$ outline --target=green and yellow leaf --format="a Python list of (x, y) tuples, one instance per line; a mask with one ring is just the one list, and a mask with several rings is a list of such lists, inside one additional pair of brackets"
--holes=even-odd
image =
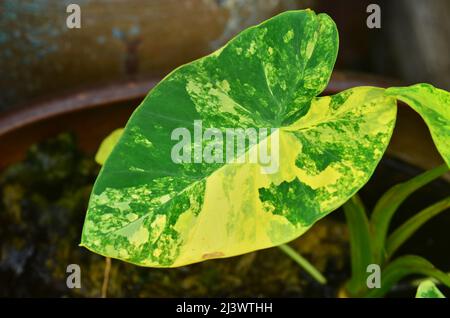
[[(338, 37), (335, 25), (329, 16), (306, 10), (283, 13), (257, 26), (245, 30), (221, 49), (208, 56), (176, 69), (152, 90), (131, 117), (120, 139), (102, 169), (93, 189), (83, 231), (81, 245), (97, 253), (143, 266), (160, 267), (175, 267), (213, 258), (227, 257), (282, 244), (299, 236), (320, 219), (344, 203), (366, 183), (384, 152), (392, 132), (396, 115), (395, 98), (386, 95), (383, 89), (363, 87), (348, 90), (331, 97), (316, 97), (327, 85), (337, 55)], [(265, 173), (265, 164), (247, 162), (175, 163), (170, 156), (175, 142), (170, 137), (175, 128), (185, 127), (192, 136), (198, 128), (193, 123), (198, 120), (202, 121), (202, 129), (214, 127), (224, 134), (227, 128), (274, 128), (271, 135), (252, 147), (246, 144), (245, 155), (268, 148), (270, 153), (279, 152), (276, 173)], [(203, 149), (216, 145), (214, 140), (204, 140)]]
[(409, 87), (393, 87), (386, 90), (386, 94), (393, 96), (409, 105), (412, 108), (422, 117), (427, 124), (434, 142), (437, 148), (447, 165), (450, 167), (450, 93), (444, 90), (436, 88), (429, 84), (417, 84)]
[(124, 128), (120, 128), (115, 130), (104, 139), (99, 148), (97, 152), (95, 157), (95, 161), (100, 165), (103, 165), (117, 143), (123, 133)]
[(386, 244), (386, 252), (388, 257), (392, 256), (399, 247), (410, 237), (424, 224), (429, 220), (434, 217), (445, 211), (448, 211), (450, 207), (450, 196), (426, 208), (410, 218), (404, 223), (395, 230), (388, 238)]
[(445, 297), (442, 293), (431, 280), (424, 280), (418, 287), (416, 295), (416, 298), (445, 298)]

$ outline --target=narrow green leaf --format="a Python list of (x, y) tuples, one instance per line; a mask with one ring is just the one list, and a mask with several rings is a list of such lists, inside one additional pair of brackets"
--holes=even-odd
[(346, 287), (349, 294), (355, 296), (359, 294), (366, 289), (366, 270), (368, 265), (373, 263), (370, 227), (365, 208), (358, 195), (354, 195), (351, 199), (346, 202), (343, 207), (345, 214), (349, 231), (349, 235), (351, 254), (351, 265), (352, 271), (351, 278)]
[(399, 281), (407, 276), (415, 274), (433, 277), (450, 288), (450, 276), (443, 272), (437, 269), (429, 262), (425, 259), (421, 257), (413, 255), (406, 255), (398, 258), (391, 262), (381, 273), (381, 288), (372, 289), (367, 295), (367, 297), (382, 297)]
[(302, 256), (295, 250), (288, 245), (287, 244), (283, 244), (278, 246), (280, 249), (290, 257), (302, 268), (318, 282), (323, 285), (327, 282), (325, 277), (307, 260)]
[[(228, 257), (286, 243), (304, 233), (317, 221), (344, 203), (366, 183), (382, 156), (391, 137), (396, 115), (395, 99), (386, 95), (384, 89), (369, 87), (354, 88), (333, 96), (315, 98), (327, 85), (337, 54), (338, 39), (335, 24), (328, 16), (307, 10), (283, 13), (257, 26), (244, 31), (215, 53), (179, 68), (170, 74), (151, 91), (130, 119), (122, 136), (105, 163), (94, 185), (83, 230), (81, 245), (97, 253), (144, 266), (159, 267), (176, 267), (213, 258)], [(267, 165), (260, 162), (217, 160), (210, 164), (202, 160), (202, 152), (211, 147), (225, 154), (226, 146), (218, 141), (230, 129), (273, 129), (272, 133), (251, 146), (247, 142), (241, 158), (264, 151), (275, 154), (271, 161), (276, 170), (266, 174)], [(187, 146), (190, 162), (175, 162), (171, 155), (174, 147), (180, 143), (171, 139), (172, 133), (181, 127), (188, 136), (204, 135), (208, 128), (214, 128), (219, 137), (211, 139), (206, 138), (199, 144), (188, 142)]]
[(427, 124), (434, 142), (437, 148), (447, 165), (450, 166), (450, 93), (444, 90), (436, 88), (429, 84), (417, 84), (409, 87), (393, 87), (386, 90), (386, 94), (393, 96), (409, 105), (412, 108), (422, 117)]
[[(429, 280), (436, 284), (440, 282), (436, 280), (436, 279), (428, 277), (421, 277), (423, 278), (418, 278), (412, 281), (411, 284), (412, 285), (417, 287), (423, 282), (426, 280)], [(446, 272), (446, 274), (450, 276), (450, 272)]]
[(385, 244), (390, 223), (391, 220), (398, 208), (414, 191), (445, 174), (449, 169), (446, 165), (442, 165), (425, 172), (403, 183), (398, 184), (389, 189), (377, 202), (371, 216), (371, 223), (374, 235), (373, 248), (375, 262), (381, 264), (386, 257)]
[(418, 287), (416, 295), (416, 298), (445, 298), (445, 297), (442, 293), (436, 286), (433, 282), (429, 280), (424, 280)]
[(103, 140), (97, 152), (95, 157), (95, 161), (100, 165), (104, 165), (104, 164), (106, 160), (107, 159), (123, 133), (124, 128), (120, 128), (115, 130)]
[(408, 220), (398, 228), (389, 236), (387, 241), (386, 248), (387, 258), (391, 257), (400, 246), (419, 229), (422, 225), (435, 216), (442, 212), (446, 210), (450, 207), (450, 197), (448, 197), (423, 210)]

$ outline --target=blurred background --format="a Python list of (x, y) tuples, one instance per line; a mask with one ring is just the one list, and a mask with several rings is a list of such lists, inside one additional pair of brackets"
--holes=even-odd
[[(326, 12), (336, 21), (340, 34), (340, 49), (337, 68), (385, 75), (409, 82), (428, 82), (445, 89), (450, 89), (450, 2), (445, 0), (406, 0), (384, 1), (347, 0), (109, 0), (0, 0), (0, 110), (11, 109), (32, 99), (79, 88), (88, 85), (146, 76), (163, 75), (177, 66), (202, 56), (216, 49), (241, 30), (285, 10), (311, 8), (318, 12)], [(66, 6), (71, 2), (80, 4), (82, 12), (82, 29), (67, 29), (65, 22), (67, 17)], [(366, 9), (371, 2), (381, 5), (381, 29), (369, 29), (366, 25)]]
[[(109, 264), (104, 258), (78, 246), (90, 191), (100, 168), (92, 158), (101, 142), (111, 131), (124, 125), (132, 112), (149, 90), (165, 75), (176, 67), (212, 52), (242, 30), (286, 10), (311, 8), (317, 12), (326, 12), (336, 21), (340, 35), (340, 48), (335, 73), (325, 93), (332, 94), (352, 86), (365, 85), (387, 86), (425, 82), (450, 90), (450, 0), (180, 0), (0, 0), (0, 296), (115, 297), (258, 296), (335, 297), (350, 274), (348, 235), (342, 212), (333, 213), (291, 244), (328, 278), (328, 285), (320, 285), (278, 249), (274, 248), (228, 259), (214, 260), (175, 269), (147, 269), (114, 260)], [(386, 158), (380, 164), (371, 180), (360, 192), (366, 206), (372, 207), (380, 195), (390, 187), (442, 162), (421, 118), (407, 107), (399, 107), (399, 115)], [(440, 268), (449, 272), (448, 243), (449, 216), (442, 215), (427, 224), (399, 252), (423, 255)], [(397, 226), (413, 213), (450, 194), (447, 181), (438, 180), (405, 203), (394, 220)], [(68, 289), (66, 285), (66, 268), (67, 264), (80, 264), (82, 271), (82, 289)], [(81, 6), (81, 29), (68, 29), (66, 8), (71, 2)], [(381, 29), (368, 29), (366, 8), (373, 2), (381, 7)], [(415, 286), (406, 283), (398, 285), (389, 296), (414, 297)]]

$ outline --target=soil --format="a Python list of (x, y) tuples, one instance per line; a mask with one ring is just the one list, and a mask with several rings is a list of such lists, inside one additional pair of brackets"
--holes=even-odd
[[(70, 134), (62, 134), (30, 148), (26, 160), (9, 167), (0, 177), (0, 297), (98, 297), (101, 293), (106, 259), (78, 246), (86, 208), (91, 188), (99, 169), (93, 158), (85, 155), (78, 150), (75, 138)], [(226, 259), (213, 260), (174, 269), (157, 269), (140, 267), (112, 259), (108, 293), (109, 297), (314, 297), (335, 297), (350, 273), (348, 235), (342, 211), (338, 210), (316, 224), (304, 235), (290, 244), (321, 271), (328, 280), (328, 284), (324, 286), (317, 283), (277, 247)], [(417, 234), (400, 252), (411, 252), (427, 257), (440, 268), (450, 270), (450, 259), (438, 251), (448, 251), (445, 240), (450, 219), (439, 216), (421, 229)], [(419, 170), (388, 158), (382, 161), (371, 181), (359, 192), (368, 207), (373, 205), (377, 197), (391, 185), (417, 174)], [(450, 193), (449, 185), (443, 181), (437, 181), (419, 193), (402, 209), (394, 221), (398, 224), (411, 213), (432, 203)], [(70, 264), (79, 264), (81, 269), (81, 289), (69, 289), (66, 285), (66, 267)], [(408, 283), (399, 285), (389, 296), (413, 297), (415, 287)]]

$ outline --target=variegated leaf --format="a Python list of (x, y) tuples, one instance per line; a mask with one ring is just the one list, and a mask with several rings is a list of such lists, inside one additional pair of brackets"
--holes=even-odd
[(445, 298), (445, 297), (442, 293), (431, 280), (426, 280), (422, 282), (421, 282), (417, 289), (416, 298)]
[[(94, 186), (80, 244), (97, 253), (145, 266), (158, 267), (174, 267), (213, 258), (227, 257), (281, 244), (299, 236), (318, 220), (341, 205), (364, 185), (372, 173), (385, 150), (391, 135), (396, 115), (395, 99), (385, 95), (383, 89), (364, 87), (352, 89), (330, 97), (315, 98), (327, 85), (336, 57), (338, 44), (336, 27), (330, 17), (307, 10), (286, 12), (241, 33), (223, 48), (206, 57), (178, 68), (155, 87), (131, 117), (118, 143), (106, 161)], [(260, 162), (220, 162), (176, 163), (171, 159), (172, 148), (177, 142), (170, 139), (174, 130), (183, 126), (193, 137), (199, 129), (196, 120), (202, 120), (202, 133), (207, 128), (214, 128), (226, 137), (226, 128), (273, 129), (269, 137), (260, 139), (253, 147), (246, 143), (245, 158), (268, 149), (271, 154), (278, 153), (275, 172), (267, 173), (267, 166)], [(201, 143), (201, 149), (215, 148), (218, 141), (214, 137)], [(195, 161), (199, 145), (188, 146)], [(229, 148), (221, 143), (223, 154)]]
[(436, 88), (429, 84), (417, 84), (409, 87), (393, 87), (386, 90), (387, 94), (395, 97), (409, 105), (412, 108), (422, 117), (428, 126), (435, 144), (447, 165), (450, 167), (450, 92)]
[(103, 165), (117, 143), (123, 133), (123, 128), (120, 128), (115, 130), (103, 140), (96, 154), (95, 159), (95, 160), (98, 164)]

